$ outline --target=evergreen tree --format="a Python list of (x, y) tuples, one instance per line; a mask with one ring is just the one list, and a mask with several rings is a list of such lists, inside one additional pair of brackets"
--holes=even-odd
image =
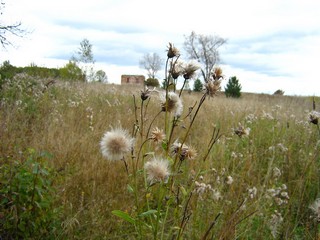
[(238, 80), (236, 76), (232, 76), (234, 77), (230, 77), (228, 82), (225, 88), (225, 93), (226, 97), (228, 97), (239, 98), (241, 95), (241, 91), (242, 87)]
[(194, 83), (194, 88), (192, 89), (196, 92), (198, 92), (202, 91), (203, 87), (203, 85), (200, 79), (196, 79)]

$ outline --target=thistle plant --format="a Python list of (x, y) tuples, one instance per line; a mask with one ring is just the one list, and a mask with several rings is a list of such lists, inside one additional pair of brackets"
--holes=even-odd
[[(196, 61), (183, 62), (180, 58), (180, 52), (173, 44), (169, 43), (165, 68), (165, 89), (162, 91), (147, 89), (142, 90), (139, 98), (133, 95), (134, 120), (132, 119), (133, 125), (131, 135), (128, 134), (129, 129), (118, 128), (106, 132), (100, 143), (102, 155), (109, 160), (123, 160), (128, 176), (128, 189), (135, 199), (132, 213), (114, 209), (113, 214), (134, 225), (137, 238), (169, 239), (185, 239), (188, 226), (192, 227), (191, 219), (208, 219), (205, 226), (199, 229), (202, 234), (202, 239), (208, 238), (212, 230), (218, 222), (221, 213), (208, 211), (208, 215), (204, 215), (203, 210), (206, 206), (198, 201), (204, 201), (204, 195), (208, 194), (207, 198), (214, 202), (219, 202), (222, 198), (219, 188), (210, 185), (203, 182), (202, 174), (209, 171), (204, 163), (209, 156), (212, 149), (222, 136), (218, 127), (214, 127), (211, 131), (211, 137), (207, 143), (207, 147), (201, 152), (192, 146), (191, 132), (194, 131), (196, 119), (206, 99), (216, 96), (221, 89), (220, 85), (223, 78), (222, 69), (218, 67), (213, 69), (211, 79), (204, 84), (203, 93), (199, 100), (190, 107), (188, 112), (184, 111), (183, 95), (185, 87), (191, 79), (195, 78), (200, 67)], [(149, 103), (154, 100), (158, 101), (159, 111), (153, 116), (148, 116)], [(249, 134), (249, 130), (240, 125), (236, 132), (240, 136)], [(225, 179), (224, 183), (229, 189), (232, 185), (234, 180), (229, 174)], [(179, 78), (184, 79), (181, 90), (175, 89)], [(191, 161), (197, 161), (197, 171), (190, 169)]]

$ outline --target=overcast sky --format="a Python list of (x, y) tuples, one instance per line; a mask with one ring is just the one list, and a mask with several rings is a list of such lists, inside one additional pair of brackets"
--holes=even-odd
[[(109, 82), (120, 83), (120, 75), (125, 74), (146, 74), (145, 70), (139, 68), (139, 61), (144, 54), (156, 52), (165, 59), (167, 46), (170, 41), (182, 51), (181, 59), (186, 59), (183, 49), (184, 36), (194, 31), (199, 34), (216, 35), (227, 39), (227, 43), (220, 50), (222, 61), (221, 66), (225, 75), (224, 86), (230, 76), (237, 76), (245, 92), (272, 93), (279, 89), (284, 90), (286, 95), (320, 95), (320, 79), (318, 71), (320, 61), (320, 0), (241, 0), (222, 0), (218, 1), (200, 0), (193, 1), (185, 0), (91, 0), (87, 1), (69, 0), (57, 0), (53, 1), (37, 0), (5, 0), (6, 6), (1, 17), (2, 21), (9, 23), (21, 21), (24, 28), (32, 32), (22, 39), (14, 39), (16, 48), (1, 49), (0, 56), (0, 61), (9, 60), (12, 65), (19, 66), (27, 66), (34, 62), (37, 66), (60, 67), (66, 64), (73, 54), (79, 47), (82, 40), (86, 37), (93, 46), (93, 54), (96, 61), (96, 69), (101, 69), (106, 72)], [(160, 73), (159, 78), (164, 76)]]

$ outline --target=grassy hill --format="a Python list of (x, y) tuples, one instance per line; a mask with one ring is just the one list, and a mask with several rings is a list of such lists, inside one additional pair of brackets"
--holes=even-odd
[[(132, 86), (59, 82), (48, 84), (48, 80), (24, 77), (4, 83), (1, 91), (0, 124), (0, 234), (1, 238), (66, 239), (146, 239), (316, 239), (318, 235), (319, 210), (310, 208), (319, 196), (319, 139), (319, 126), (309, 122), (309, 114), (312, 110), (312, 97), (279, 96), (256, 94), (243, 94), (240, 99), (227, 98), (222, 94), (212, 98), (207, 97), (202, 105), (198, 108), (203, 93), (183, 93), (181, 97), (183, 106), (181, 117), (162, 111), (160, 89), (153, 91), (144, 102), (141, 98), (141, 88)], [(134, 139), (133, 149), (120, 160), (105, 159), (101, 153), (100, 142), (106, 132), (117, 128), (125, 129)], [(168, 181), (149, 183), (145, 164), (155, 158), (164, 158), (168, 160), (170, 173)], [(157, 132), (156, 127), (167, 136), (157, 143), (152, 135)], [(185, 149), (190, 150), (190, 155), (183, 155)]]

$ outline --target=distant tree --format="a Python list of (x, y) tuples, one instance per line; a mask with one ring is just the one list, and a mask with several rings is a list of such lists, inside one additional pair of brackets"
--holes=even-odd
[(95, 74), (94, 69), (94, 64), (95, 62), (92, 50), (92, 45), (89, 41), (89, 40), (85, 38), (80, 42), (80, 46), (76, 52), (75, 55), (72, 56), (71, 61), (76, 63), (80, 66), (86, 77), (86, 81), (94, 81)]
[(192, 89), (196, 92), (201, 92), (203, 88), (203, 85), (200, 79), (196, 79), (194, 83), (194, 88)]
[(155, 79), (156, 77), (157, 72), (161, 69), (163, 65), (163, 61), (160, 56), (156, 53), (151, 53), (153, 54), (148, 53), (144, 55), (143, 55), (142, 59), (140, 59), (139, 63), (140, 67), (148, 71), (148, 78)]
[(59, 74), (61, 78), (62, 79), (70, 81), (85, 81), (85, 76), (83, 72), (76, 62), (70, 60), (65, 66), (59, 69)]
[(154, 78), (149, 78), (145, 81), (145, 85), (149, 87), (159, 87), (160, 85), (158, 79)]
[(11, 23), (7, 24), (2, 20), (3, 12), (4, 6), (5, 8), (5, 3), (1, 0), (0, 1), (0, 42), (2, 47), (4, 48), (9, 45), (13, 45), (11, 41), (9, 39), (11, 36), (22, 37), (27, 33), (25, 29), (22, 28), (22, 23), (20, 22)]
[(228, 82), (225, 88), (225, 93), (226, 97), (228, 97), (239, 98), (241, 95), (241, 90), (242, 88), (240, 83), (236, 76), (232, 76), (234, 77), (230, 77)]
[(94, 63), (95, 61), (93, 55), (92, 49), (92, 45), (89, 41), (89, 40), (85, 38), (80, 42), (80, 46), (73, 57), (72, 61), (73, 60), (77, 62), (88, 63)]
[(106, 73), (102, 70), (98, 70), (95, 74), (95, 81), (103, 83), (107, 83), (108, 81), (108, 79)]
[(273, 94), (274, 95), (284, 95), (284, 91), (280, 89), (276, 90)]
[(221, 46), (226, 43), (226, 39), (220, 37), (215, 35), (214, 36), (208, 35), (196, 34), (193, 30), (190, 35), (185, 37), (184, 48), (188, 55), (189, 59), (195, 59), (202, 64), (201, 73), (204, 81), (207, 82), (209, 79), (212, 70), (215, 64), (220, 62), (220, 55), (218, 49)]
[(16, 67), (12, 66), (8, 60), (3, 62), (0, 68), (0, 73), (2, 81), (6, 79), (12, 79), (14, 75), (15, 75), (17, 71)]

